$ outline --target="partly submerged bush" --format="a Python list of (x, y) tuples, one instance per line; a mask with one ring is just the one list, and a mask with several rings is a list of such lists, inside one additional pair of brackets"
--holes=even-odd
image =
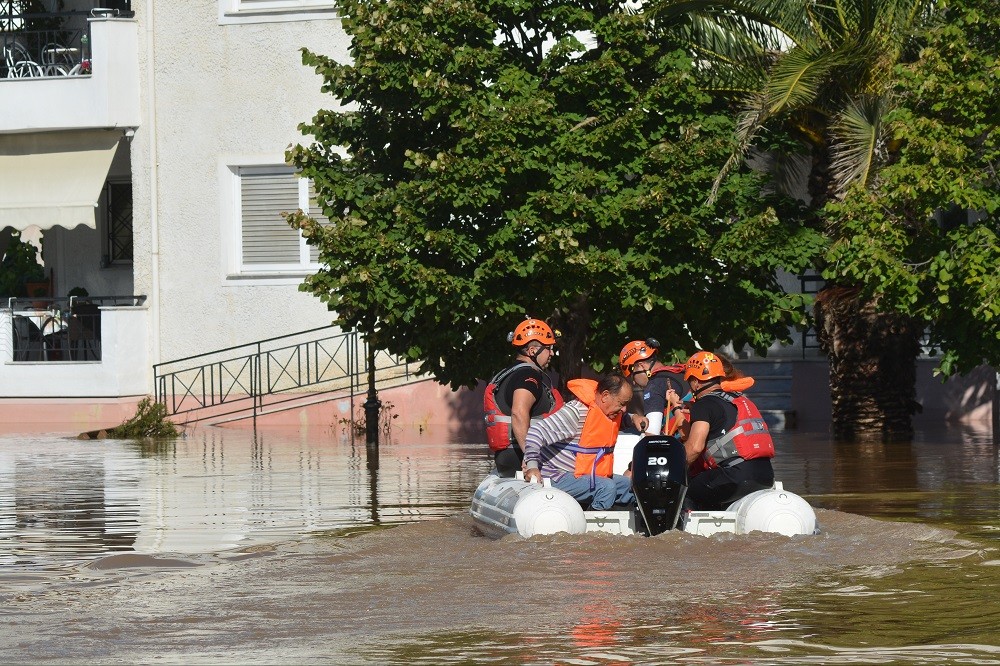
[(138, 403), (136, 414), (119, 425), (107, 431), (109, 437), (125, 439), (178, 437), (181, 433), (176, 425), (167, 419), (167, 412), (164, 405), (153, 401), (148, 397)]

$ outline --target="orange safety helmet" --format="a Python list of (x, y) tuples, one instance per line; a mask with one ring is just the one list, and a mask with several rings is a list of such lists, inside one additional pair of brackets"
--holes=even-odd
[(722, 378), (726, 375), (721, 359), (712, 352), (704, 351), (699, 351), (690, 357), (686, 364), (686, 368), (684, 374), (685, 380), (689, 380), (693, 378), (705, 381), (714, 378)]
[(648, 359), (654, 356), (658, 352), (659, 343), (653, 339), (647, 339), (646, 341), (634, 340), (626, 344), (622, 349), (619, 356), (620, 360), (619, 362), (622, 372), (625, 377), (629, 377), (632, 372), (632, 367), (636, 362)]
[(513, 332), (509, 333), (507, 338), (514, 346), (519, 348), (534, 340), (536, 340), (545, 345), (549, 345), (554, 344), (559, 336), (558, 331), (554, 332), (544, 321), (536, 319), (529, 318), (517, 325)]

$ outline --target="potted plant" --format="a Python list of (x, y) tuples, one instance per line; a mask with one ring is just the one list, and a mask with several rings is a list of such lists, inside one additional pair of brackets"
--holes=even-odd
[(15, 231), (12, 234), (0, 263), (0, 296), (7, 297), (18, 297), (31, 296), (42, 297), (48, 295), (49, 284), (46, 278), (43, 266), (37, 262), (37, 251), (34, 246), (21, 240), (19, 233)]

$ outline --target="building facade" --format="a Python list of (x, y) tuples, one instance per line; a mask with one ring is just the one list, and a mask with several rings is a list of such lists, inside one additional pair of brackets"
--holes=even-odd
[(153, 392), (153, 364), (326, 325), (333, 319), (320, 300), (297, 289), (303, 277), (316, 268), (316, 257), (279, 213), (312, 206), (309, 185), (283, 163), (287, 146), (304, 140), (296, 126), (337, 102), (320, 91), (321, 78), (301, 63), (300, 47), (346, 59), (349, 42), (330, 3), (313, 0), (221, 0), (181, 3), (75, 0), (5, 0), (0, 3), (0, 97), (4, 108), (0, 121), (0, 252), (7, 253), (22, 239), (33, 242), (43, 257), (41, 284), (19, 284), (0, 293), (0, 397), (108, 399), (140, 396)]

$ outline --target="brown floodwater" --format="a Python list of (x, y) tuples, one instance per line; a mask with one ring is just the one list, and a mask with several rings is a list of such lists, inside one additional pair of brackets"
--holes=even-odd
[(450, 443), (428, 431), (395, 432), (373, 457), (342, 430), (248, 431), (202, 427), (176, 442), (81, 441), (58, 435), (0, 435), (0, 651), (4, 663), (181, 663), (800, 664), (1000, 664), (1000, 458), (988, 431), (952, 428), (921, 432), (911, 445), (834, 445), (825, 433), (790, 431), (777, 434), (776, 477), (816, 506), (821, 535), (791, 538), (770, 534), (695, 536), (675, 531), (652, 538), (603, 535), (489, 539), (479, 535), (467, 513), (471, 493), (490, 467), (482, 443)]

